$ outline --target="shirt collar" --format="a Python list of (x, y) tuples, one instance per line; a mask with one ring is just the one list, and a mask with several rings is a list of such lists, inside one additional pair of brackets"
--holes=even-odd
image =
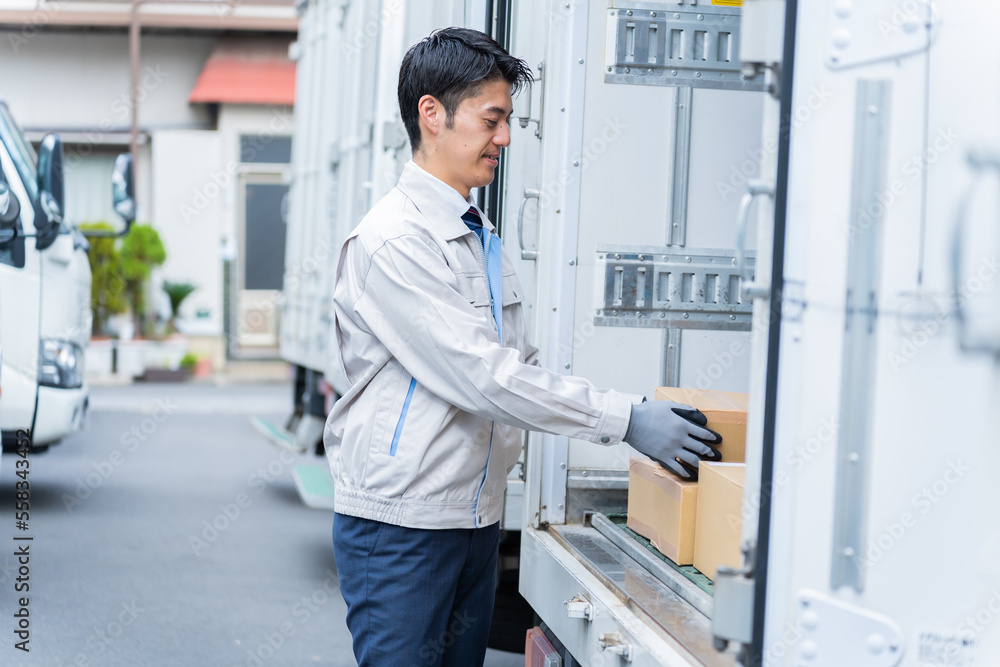
[(397, 186), (434, 225), (436, 230), (449, 240), (471, 233), (461, 217), (471, 207), (476, 209), (482, 218), (484, 228), (494, 232), (494, 226), (475, 204), (471, 196), (463, 198), (458, 191), (431, 174), (411, 160), (404, 166)]

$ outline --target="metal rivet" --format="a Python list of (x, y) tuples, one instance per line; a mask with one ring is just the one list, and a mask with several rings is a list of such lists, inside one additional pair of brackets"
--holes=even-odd
[(565, 107), (561, 107), (560, 110), (561, 112), (565, 112)]
[(651, 12), (651, 17), (655, 18), (657, 15), (658, 14), (654, 11), (655, 12)]
[(848, 459), (851, 463), (857, 463), (860, 459), (859, 454), (855, 452), (849, 454)]
[(608, 72), (612, 72), (612, 67), (609, 66), (607, 69)]
[(664, 312), (660, 312), (660, 318), (663, 319), (666, 317), (666, 313)]
[(685, 259), (686, 262), (688, 263), (692, 262), (692, 258), (690, 256), (686, 256)]
[(689, 314), (688, 313), (684, 313), (683, 316), (684, 319), (688, 319), (689, 318)]
[(602, 309), (596, 309), (595, 312), (598, 315), (600, 315), (602, 311), (600, 310)]
[(628, 16), (632, 16), (633, 14), (632, 10), (628, 10), (627, 13)]
[(671, 73), (673, 76), (677, 76), (678, 72), (677, 70), (672, 70)]
[(561, 213), (561, 209), (556, 209), (555, 212), (556, 214), (560, 214)]
[(700, 21), (704, 20), (704, 15), (700, 14), (697, 17), (698, 20)]
[(553, 307), (552, 310), (553, 312), (557, 312), (557, 307)]
[(590, 473), (586, 470), (585, 470), (581, 473), (583, 477), (587, 477), (589, 474)]
[(571, 266), (575, 266), (575, 260), (570, 260), (569, 265)]
[(620, 253), (616, 253), (615, 255), (615, 259), (618, 260), (622, 259), (621, 258), (621, 254)]
[(701, 76), (701, 72), (700, 71), (696, 71), (695, 73), (695, 77), (698, 78), (702, 77)]
[(646, 70), (648, 74), (653, 74), (653, 70), (654, 69), (650, 68)]
[(617, 310), (613, 310), (612, 313), (612, 315), (616, 317), (618, 316), (618, 312)]
[(566, 464), (565, 462), (561, 462), (560, 464), (560, 468), (562, 469), (566, 469)]
[(557, 508), (561, 510), (564, 509), (564, 505), (563, 503), (559, 503)]
[(645, 260), (645, 256), (640, 254), (638, 257), (639, 262), (640, 261), (644, 261)]
[(581, 57), (578, 61), (579, 64), (584, 64), (584, 59), (582, 58)]
[(674, 17), (675, 19), (679, 19), (680, 18), (680, 14), (678, 13), (674, 13)]
[(625, 72), (626, 74), (630, 73), (630, 68), (628, 67), (625, 68)]
[(573, 162), (573, 166), (577, 167), (578, 166), (580, 165), (580, 162), (577, 160)]
[(876, 115), (879, 111), (878, 107), (873, 105), (868, 108), (868, 113), (871, 115)]
[(737, 317), (733, 314), (731, 314), (730, 317), (731, 320), (735, 320), (736, 318)]
[(847, 557), (853, 557), (855, 553), (854, 549), (850, 547), (847, 547), (842, 550), (843, 555)]

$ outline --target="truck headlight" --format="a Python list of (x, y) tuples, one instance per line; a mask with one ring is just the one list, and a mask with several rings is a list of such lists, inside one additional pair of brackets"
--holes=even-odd
[(40, 342), (39, 357), (38, 383), (41, 385), (62, 388), (77, 388), (82, 386), (82, 353), (79, 347), (71, 342), (52, 339), (43, 339)]

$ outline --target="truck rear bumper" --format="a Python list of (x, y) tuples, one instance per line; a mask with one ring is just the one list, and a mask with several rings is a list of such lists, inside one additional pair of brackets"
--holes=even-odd
[(38, 445), (51, 444), (78, 430), (82, 427), (89, 401), (89, 388), (85, 383), (81, 388), (67, 389), (41, 386), (38, 390), (38, 404), (33, 437), (33, 442)]

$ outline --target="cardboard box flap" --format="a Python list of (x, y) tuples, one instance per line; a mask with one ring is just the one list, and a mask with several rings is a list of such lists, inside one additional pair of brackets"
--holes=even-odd
[(689, 405), (703, 412), (708, 417), (711, 413), (710, 421), (745, 424), (748, 407), (748, 394), (710, 390), (700, 390), (687, 388), (657, 387), (654, 395), (656, 400), (666, 400)]
[(650, 481), (669, 495), (679, 503), (686, 488), (697, 487), (697, 482), (682, 480), (672, 473), (666, 470), (658, 463), (650, 459), (644, 458), (632, 458), (630, 462), (630, 472)]
[(709, 472), (714, 473), (742, 489), (745, 485), (746, 465), (741, 463), (711, 462), (703, 462)]

